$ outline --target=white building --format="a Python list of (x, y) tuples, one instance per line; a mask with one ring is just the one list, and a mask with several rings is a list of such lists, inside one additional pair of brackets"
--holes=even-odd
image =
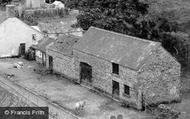
[(25, 7), (28, 8), (38, 8), (42, 7), (45, 3), (45, 0), (25, 0)]
[(0, 57), (6, 57), (17, 56), (19, 53), (19, 48), (22, 44), (23, 47), (24, 45), (25, 51), (33, 44), (36, 44), (39, 40), (43, 38), (43, 34), (35, 29), (29, 26), (20, 20), (16, 18), (9, 18), (0, 24)]

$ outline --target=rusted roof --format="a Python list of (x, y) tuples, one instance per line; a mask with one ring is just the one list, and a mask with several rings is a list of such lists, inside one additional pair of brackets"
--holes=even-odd
[(73, 51), (73, 47), (75, 43), (77, 43), (80, 38), (81, 37), (79, 37), (72, 35), (63, 35), (59, 36), (57, 40), (52, 45), (51, 43), (48, 47), (48, 49), (59, 52), (65, 55), (71, 56)]
[(50, 43), (55, 42), (55, 39), (54, 39), (47, 37), (45, 38), (43, 38), (43, 39), (39, 41), (37, 45), (33, 45), (32, 47), (43, 52), (46, 52), (46, 48)]
[(142, 39), (134, 37), (105, 30), (99, 28), (91, 27), (90, 27), (88, 31), (84, 34), (83, 38), (76, 44), (75, 43), (74, 49), (103, 59), (107, 60), (111, 62), (117, 63), (123, 66), (136, 70), (138, 70), (148, 56), (151, 52), (152, 49), (159, 45), (160, 45), (160, 43)]

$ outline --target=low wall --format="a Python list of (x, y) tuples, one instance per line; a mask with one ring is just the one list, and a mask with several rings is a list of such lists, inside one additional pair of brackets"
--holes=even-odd
[(68, 10), (67, 9), (63, 9), (51, 8), (46, 9), (40, 8), (42, 9), (29, 9), (24, 11), (24, 15), (27, 16), (42, 17), (54, 17), (58, 16), (63, 17), (67, 15), (68, 15)]

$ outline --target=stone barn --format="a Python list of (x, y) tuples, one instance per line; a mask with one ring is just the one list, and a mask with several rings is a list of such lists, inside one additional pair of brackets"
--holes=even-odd
[(47, 61), (46, 67), (51, 70), (52, 70), (56, 73), (58, 73), (64, 75), (68, 78), (72, 79), (76, 79), (74, 74), (75, 74), (74, 66), (73, 49), (73, 45), (78, 42), (79, 38), (79, 37), (72, 35), (61, 35), (63, 36), (59, 36), (57, 40), (46, 47)]
[(148, 105), (158, 103), (176, 101), (180, 99), (180, 65), (176, 59), (162, 47), (160, 43), (142, 39), (121, 34), (97, 28), (91, 26), (88, 31), (84, 35), (82, 39), (74, 45), (73, 53), (75, 60), (74, 59), (75, 71), (75, 77), (79, 83), (92, 87), (97, 90), (103, 92), (109, 96), (120, 101), (131, 105), (141, 110), (144, 105)]

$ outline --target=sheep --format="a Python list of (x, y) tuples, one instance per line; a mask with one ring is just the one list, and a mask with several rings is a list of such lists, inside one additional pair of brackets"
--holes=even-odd
[(76, 103), (75, 106), (75, 110), (78, 111), (84, 110), (84, 106), (86, 105), (86, 101), (80, 101)]

